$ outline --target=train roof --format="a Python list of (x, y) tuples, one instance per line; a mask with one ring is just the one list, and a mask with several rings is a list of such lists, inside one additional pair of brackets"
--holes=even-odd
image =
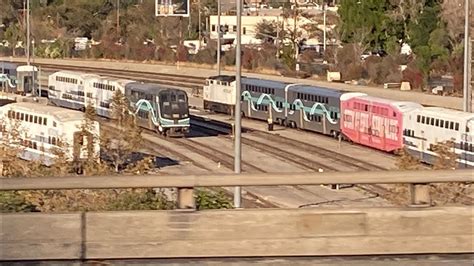
[(446, 118), (447, 117), (455, 117), (458, 119), (465, 120), (474, 120), (474, 113), (470, 113), (446, 108), (438, 107), (426, 107), (421, 110), (420, 114), (426, 115), (430, 115), (435, 116), (440, 118), (442, 117)]
[(382, 104), (388, 105), (401, 111), (402, 112), (406, 112), (414, 110), (423, 108), (424, 107), (420, 104), (413, 102), (392, 100), (378, 97), (370, 96), (365, 94), (357, 93), (347, 93), (342, 96), (341, 95), (341, 100), (358, 99), (369, 102), (373, 103)]
[(242, 77), (242, 84), (248, 84), (252, 85), (265, 87), (270, 88), (279, 89), (283, 89), (291, 83), (279, 82), (281, 81), (267, 80), (263, 79), (255, 78)]
[(228, 82), (231, 83), (229, 82), (234, 82), (235, 80), (235, 76), (227, 75), (221, 75), (217, 76), (212, 76), (207, 79), (212, 80), (216, 80)]
[(145, 92), (158, 92), (162, 90), (168, 90), (166, 89), (175, 90), (181, 90), (179, 89), (173, 88), (166, 86), (158, 84), (152, 83), (133, 82), (125, 85), (126, 88), (129, 89), (139, 90)]
[(100, 78), (100, 76), (96, 74), (93, 74), (81, 72), (72, 71), (64, 70), (62, 71), (58, 71), (52, 74), (53, 75), (65, 74), (74, 76), (85, 79), (88, 78)]
[(11, 62), (6, 62), (2, 61), (1, 63), (0, 61), (0, 68), (2, 68), (2, 67), (6, 69), (15, 69), (15, 71), (18, 65), (17, 63)]
[(18, 71), (16, 72), (33, 72), (31, 71), (35, 72), (39, 70), (38, 69), (36, 66), (30, 65), (20, 65), (22, 66), (18, 66), (16, 70)]
[(316, 86), (308, 85), (293, 85), (295, 86), (291, 86), (289, 90), (295, 91), (300, 93), (311, 94), (317, 94), (323, 96), (331, 97), (335, 97), (339, 98), (345, 91)]
[(126, 79), (120, 78), (111, 77), (107, 76), (99, 76), (98, 80), (104, 81), (104, 80), (112, 82), (116, 82), (124, 86), (125, 85), (129, 83), (134, 83), (138, 81)]
[(12, 103), (0, 107), (0, 109), (7, 110), (12, 110), (16, 112), (21, 111), (21, 110), (26, 111), (37, 114), (49, 115), (54, 117), (62, 122), (75, 121), (82, 121), (84, 118), (84, 114), (78, 111), (70, 110), (58, 107), (40, 104), (39, 103), (23, 102), (18, 102)]

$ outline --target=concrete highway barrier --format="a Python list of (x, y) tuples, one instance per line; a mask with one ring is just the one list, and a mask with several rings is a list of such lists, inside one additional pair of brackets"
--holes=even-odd
[(415, 209), (385, 208), (350, 209), (283, 209), (188, 211), (152, 211), (52, 214), (1, 214), (0, 219), (1, 223), (0, 244), (0, 260), (86, 259), (167, 258), (211, 257), (285, 256), (408, 254), (443, 253), (474, 253), (473, 245), (474, 219), (472, 207), (444, 207), (442, 208), (419, 208)]

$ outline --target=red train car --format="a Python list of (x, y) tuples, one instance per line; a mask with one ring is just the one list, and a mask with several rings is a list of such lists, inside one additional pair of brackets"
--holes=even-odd
[(403, 147), (403, 115), (420, 106), (415, 103), (394, 101), (381, 98), (373, 97), (360, 93), (347, 93), (341, 96), (341, 111), (343, 123), (341, 123), (341, 130), (345, 137), (353, 142), (388, 152), (394, 151)]

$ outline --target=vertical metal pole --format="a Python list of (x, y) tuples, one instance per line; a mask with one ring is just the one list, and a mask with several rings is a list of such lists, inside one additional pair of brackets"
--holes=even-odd
[(472, 67), (474, 63), (474, 61), (472, 57), (473, 49), (473, 44), (474, 42), (472, 36), (470, 36), (469, 41), (470, 45), (469, 46), (468, 57), (469, 55), (468, 74), (469, 72), (468, 79), (468, 85), (469, 83), (468, 90), (468, 96), (469, 104), (468, 104), (470, 112), (473, 112), (472, 107), (473, 95), (473, 91), (472, 91), (474, 83), (472, 76)]
[[(242, 32), (241, 25), (242, 0), (237, 0), (236, 3), (237, 30), (236, 35), (236, 93), (235, 116), (235, 138), (234, 147), (235, 151), (234, 164), (234, 170), (236, 174), (240, 174), (241, 170), (241, 106), (240, 102), (241, 94), (241, 36)], [(241, 208), (241, 187), (235, 187), (234, 198), (234, 208)]]
[(324, 27), (323, 34), (323, 50), (325, 54), (326, 48), (326, 39), (327, 35), (326, 30), (326, 4), (323, 4), (323, 22), (324, 26), (322, 27)]
[(120, 0), (117, 0), (117, 16), (116, 20), (117, 19), (116, 23), (117, 25), (116, 24), (117, 30), (116, 28), (117, 32), (117, 38), (119, 41), (120, 37)]
[(471, 107), (469, 91), (469, 66), (470, 62), (469, 57), (469, 44), (470, 46), (469, 39), (469, 4), (470, 0), (465, 0), (465, 23), (464, 46), (464, 66), (463, 99), (463, 108), (464, 112), (469, 112), (471, 111)]
[(198, 37), (199, 43), (199, 47), (203, 46), (202, 45), (201, 32), (202, 31), (201, 26), (201, 2), (202, 1), (198, 0), (198, 29), (199, 37), (198, 35), (199, 39)]
[(277, 18), (277, 24), (276, 41), (276, 59), (278, 59), (280, 54), (279, 47), (279, 41), (280, 37), (279, 39), (280, 30), (279, 17), (281, 15), (278, 15)]
[(40, 78), (38, 78), (39, 84), (39, 95), (37, 96), (41, 97), (42, 93), (41, 92), (42, 88), (40, 87), (42, 86), (41, 81), (41, 72), (42, 74), (41, 70), (41, 66), (39, 66), (39, 73), (38, 77)]
[(27, 0), (27, 14), (26, 18), (27, 22), (26, 21), (27, 27), (27, 41), (26, 45), (27, 59), (27, 64), (29, 67), (30, 63), (30, 0)]
[(221, 10), (221, 0), (217, 0), (217, 13), (218, 11), (217, 18), (217, 31), (218, 35), (217, 42), (217, 75), (220, 76), (221, 74), (221, 26), (220, 22)]

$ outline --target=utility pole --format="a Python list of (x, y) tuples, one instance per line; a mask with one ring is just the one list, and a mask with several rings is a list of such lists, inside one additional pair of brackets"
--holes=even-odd
[(324, 26), (322, 27), (324, 27), (323, 34), (323, 50), (325, 54), (326, 48), (326, 33), (327, 35), (326, 30), (326, 3), (324, 3), (323, 6), (323, 22)]
[(471, 93), (469, 87), (470, 83), (469, 66), (470, 62), (469, 45), (470, 47), (469, 36), (469, 6), (470, 0), (465, 0), (465, 23), (464, 46), (464, 74), (463, 79), (464, 77), (463, 88), (463, 108), (464, 112), (472, 112), (471, 99)]
[(120, 38), (120, 0), (117, 0), (117, 16), (116, 20), (117, 20), (116, 22), (117, 26), (116, 24), (117, 38), (119, 42)]
[(280, 55), (279, 47), (280, 47), (279, 43), (280, 41), (279, 42), (280, 37), (279, 39), (280, 29), (280, 24), (279, 19), (280, 15), (278, 15), (277, 18), (277, 22), (276, 39), (276, 59), (278, 59)]
[(202, 32), (201, 25), (201, 2), (202, 1), (198, 0), (198, 26), (199, 40), (198, 38), (199, 42), (199, 50), (201, 47), (202, 43), (201, 30)]
[(217, 31), (218, 35), (217, 42), (217, 73), (219, 77), (221, 74), (221, 26), (220, 22), (221, 12), (221, 0), (217, 0), (217, 13), (218, 11), (217, 18)]
[[(235, 138), (234, 147), (235, 151), (234, 164), (234, 172), (239, 175), (241, 171), (241, 106), (240, 102), (241, 94), (241, 37), (242, 31), (241, 26), (242, 0), (236, 0), (236, 13), (237, 21), (236, 44), (236, 85), (235, 124)], [(241, 208), (241, 187), (237, 186), (234, 192), (234, 208)]]
[(30, 63), (30, 0), (27, 0), (27, 13), (26, 17), (27, 31), (26, 51), (27, 55), (27, 64), (29, 67)]

